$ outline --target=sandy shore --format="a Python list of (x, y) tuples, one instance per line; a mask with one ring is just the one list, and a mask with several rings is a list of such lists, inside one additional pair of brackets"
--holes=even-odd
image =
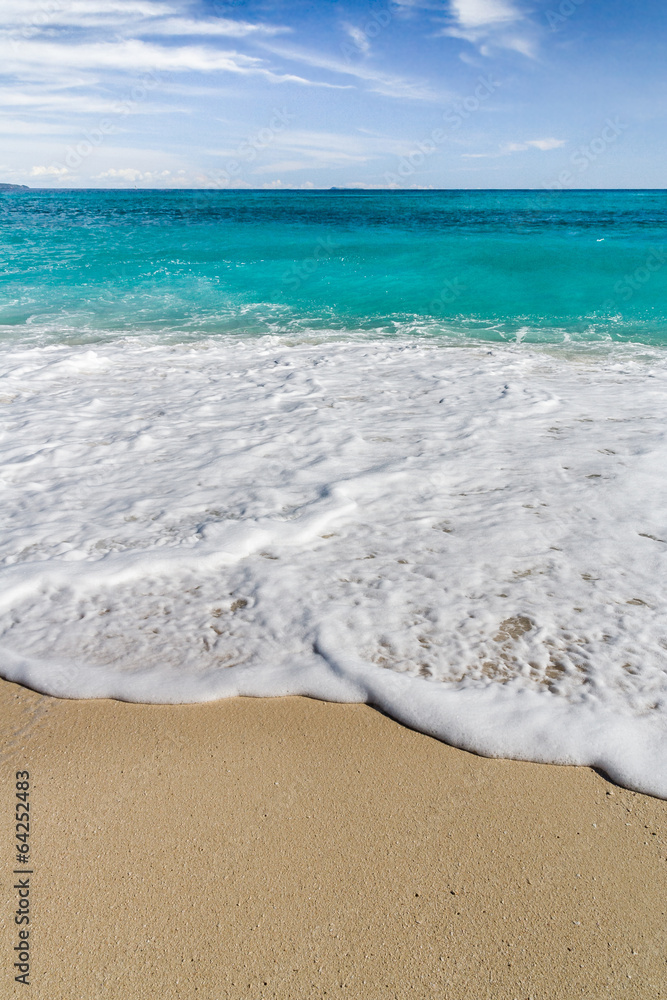
[(556, 767), (478, 758), (406, 729), (367, 706), (333, 705), (305, 699), (238, 699), (197, 706), (141, 706), (108, 701), (80, 702), (49, 699), (4, 681), (0, 685), (3, 808), (2, 997), (28, 995), (11, 968), (17, 890), (12, 888), (14, 771), (28, 768), (31, 776), (31, 996), (43, 1000), (135, 1000), (197, 997), (206, 1000), (334, 997), (466, 1000), (538, 1000), (667, 997), (667, 903), (665, 826), (667, 803), (615, 787), (590, 769)]

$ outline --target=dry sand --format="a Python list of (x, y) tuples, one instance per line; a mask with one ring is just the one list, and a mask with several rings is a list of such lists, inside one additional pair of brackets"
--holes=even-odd
[[(238, 699), (197, 706), (142, 706), (106, 701), (77, 702), (47, 698), (1, 681), (3, 880), (0, 997), (30, 996), (35, 1000), (122, 1000), (320, 998), (478, 1000), (667, 998), (666, 802), (618, 788), (591, 770), (478, 758), (403, 727), (366, 706), (328, 704), (306, 699)], [(14, 771), (27, 768), (31, 775), (31, 990), (13, 981), (12, 946), (16, 944), (13, 833)]]

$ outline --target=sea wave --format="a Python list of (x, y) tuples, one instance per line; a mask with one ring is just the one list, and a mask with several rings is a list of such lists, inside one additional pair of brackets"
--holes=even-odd
[(238, 693), (260, 695), (298, 693), (344, 701), (370, 701), (410, 725), (478, 753), (594, 765), (629, 787), (667, 797), (666, 551), (667, 352), (644, 345), (595, 343), (540, 346), (399, 336), (369, 339), (363, 329), (357, 337), (235, 336), (169, 344), (141, 336), (86, 345), (4, 346), (0, 399), (4, 409), (0, 632), (2, 675), (48, 693), (68, 697), (113, 697), (152, 702), (199, 701)]

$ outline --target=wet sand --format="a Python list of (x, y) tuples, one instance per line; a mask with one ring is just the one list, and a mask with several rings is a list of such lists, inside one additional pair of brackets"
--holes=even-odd
[(46, 698), (4, 680), (0, 685), (3, 858), (1, 996), (26, 996), (10, 965), (16, 940), (13, 825), (14, 771), (30, 770), (31, 833), (30, 995), (41, 1000), (191, 1000), (313, 1000), (325, 997), (466, 1000), (553, 1000), (667, 997), (667, 802), (618, 788), (592, 770), (479, 758), (405, 728), (368, 706), (328, 704), (303, 698), (231, 700), (192, 706), (147, 706), (108, 701), (70, 701)]

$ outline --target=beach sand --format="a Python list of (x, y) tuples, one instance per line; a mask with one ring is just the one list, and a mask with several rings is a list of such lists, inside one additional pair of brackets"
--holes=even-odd
[(4, 681), (0, 685), (3, 860), (1, 997), (28, 995), (11, 970), (17, 889), (12, 888), (14, 772), (29, 768), (31, 785), (31, 996), (40, 1000), (117, 1000), (320, 998), (444, 998), (448, 1000), (538, 1000), (667, 997), (666, 802), (618, 788), (592, 770), (479, 758), (412, 731), (367, 706), (328, 704), (303, 698), (236, 699), (186, 707), (49, 699)]

